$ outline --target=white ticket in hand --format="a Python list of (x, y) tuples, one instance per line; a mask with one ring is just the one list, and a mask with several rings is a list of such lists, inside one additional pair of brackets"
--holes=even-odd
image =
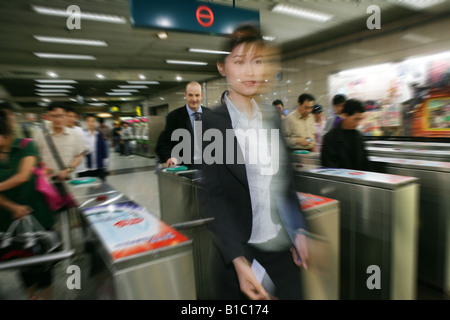
[(275, 295), (276, 289), (274, 284), (270, 277), (263, 266), (255, 259), (252, 262), (251, 268), (257, 280), (264, 288), (270, 296), (274, 297)]

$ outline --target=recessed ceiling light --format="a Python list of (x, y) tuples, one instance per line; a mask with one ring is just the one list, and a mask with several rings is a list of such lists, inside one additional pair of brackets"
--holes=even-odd
[(176, 78), (177, 82), (178, 81), (184, 80), (183, 79), (181, 76), (177, 75)]
[[(117, 16), (113, 15), (101, 14), (85, 12), (80, 10), (80, 15), (81, 19), (86, 20), (90, 20), (94, 21), (114, 23), (123, 24), (127, 23), (126, 17)], [(56, 16), (63, 17), (70, 17), (73, 13), (65, 9), (59, 9), (39, 6), (31, 5), (32, 9), (36, 12), (40, 14)]]
[(277, 38), (274, 36), (263, 36), (263, 39), (266, 41), (273, 41)]
[(33, 54), (40, 58), (59, 59), (69, 59), (88, 60), (96, 60), (95, 56), (87, 55), (65, 54), (46, 53), (34, 52), (33, 52)]
[(51, 37), (47, 36), (33, 35), (33, 37), (39, 41), (44, 42), (51, 43), (68, 44), (77, 45), (96, 46), (105, 47), (109, 45), (104, 41), (100, 40), (80, 39), (67, 38), (59, 37)]
[(446, 0), (389, 0), (389, 2), (396, 4), (415, 10), (421, 10), (429, 7), (434, 6), (445, 1)]
[(134, 89), (111, 89), (112, 92), (139, 92), (138, 90)]
[(143, 85), (146, 84), (153, 85), (157, 85), (161, 84), (157, 81), (149, 81), (143, 80), (145, 81), (127, 81), (127, 83), (132, 84), (139, 85), (139, 84)]
[(329, 14), (308, 9), (302, 8), (296, 6), (283, 4), (278, 4), (272, 8), (272, 12), (288, 15), (294, 16), (310, 20), (321, 22), (326, 22), (333, 18), (333, 15)]
[(140, 74), (138, 76), (141, 80), (145, 80), (146, 78), (144, 75)]
[(127, 92), (106, 92), (107, 95), (114, 96), (128, 96), (132, 95), (131, 93)]
[(169, 64), (175, 64), (192, 65), (206, 65), (209, 63), (205, 62), (193, 61), (175, 60), (166, 60), (166, 63)]
[(38, 92), (43, 93), (51, 93), (49, 92), (58, 93), (66, 93), (70, 92), (69, 90), (65, 89), (34, 89)]
[(108, 104), (104, 103), (88, 103), (88, 105), (93, 106), (105, 106)]
[(225, 51), (221, 51), (205, 49), (189, 48), (189, 52), (199, 53), (216, 54), (230, 54), (230, 52)]
[(50, 71), (46, 73), (48, 74), (47, 75), (54, 78), (59, 76), (55, 73), (51, 71)]
[(70, 80), (52, 79), (35, 79), (36, 82), (43, 83), (70, 83), (74, 84), (78, 83), (78, 82), (74, 80)]
[(119, 88), (126, 89), (146, 89), (149, 87), (145, 85), (118, 85)]
[(74, 87), (70, 85), (53, 85), (47, 84), (49, 85), (41, 84), (36, 84), (37, 87), (45, 89), (73, 89)]
[(407, 34), (402, 36), (401, 39), (417, 43), (424, 44), (426, 44), (435, 41), (435, 39), (417, 34), (413, 33), (409, 33)]
[(63, 93), (36, 93), (37, 95), (42, 96), (67, 96), (67, 94)]
[(101, 73), (97, 73), (96, 76), (96, 77), (100, 79), (104, 79), (105, 78), (104, 75), (100, 74)]
[(168, 36), (167, 32), (158, 32), (157, 35), (159, 39), (164, 40), (168, 38)]
[(312, 59), (308, 59), (304, 62), (311, 64), (324, 65), (329, 65), (333, 63), (332, 61), (326, 60)]

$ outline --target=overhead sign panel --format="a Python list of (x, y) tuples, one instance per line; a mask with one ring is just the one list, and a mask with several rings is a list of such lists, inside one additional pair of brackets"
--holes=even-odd
[(238, 8), (193, 0), (147, 1), (149, 0), (130, 0), (130, 12), (131, 22), (133, 27), (158, 29), (222, 35), (231, 34), (237, 26), (248, 23), (259, 25), (259, 11)]

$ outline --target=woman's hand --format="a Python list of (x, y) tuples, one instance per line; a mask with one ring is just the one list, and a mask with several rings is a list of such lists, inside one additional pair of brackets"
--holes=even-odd
[(29, 206), (16, 204), (17, 205), (14, 205), (10, 208), (12, 215), (14, 219), (21, 219), (25, 217), (30, 214), (31, 214), (32, 210)]
[(249, 299), (254, 300), (271, 300), (269, 295), (261, 284), (257, 280), (252, 270), (249, 262), (242, 256), (237, 258), (233, 260), (233, 262), (238, 278), (241, 290)]
[(292, 246), (291, 251), (293, 258), (294, 262), (297, 266), (302, 267), (308, 270), (308, 266), (309, 254), (307, 244), (307, 239), (305, 235), (303, 234), (298, 233), (295, 237), (295, 248), (293, 247)]

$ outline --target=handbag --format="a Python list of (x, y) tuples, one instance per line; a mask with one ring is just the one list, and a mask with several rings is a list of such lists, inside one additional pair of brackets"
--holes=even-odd
[(33, 215), (29, 215), (21, 219), (15, 219), (11, 224), (6, 232), (0, 235), (0, 262), (21, 258), (31, 257), (53, 252), (57, 250), (61, 247), (62, 243), (57, 233), (51, 230), (45, 230), (35, 217)]
[(52, 211), (56, 211), (62, 208), (66, 202), (66, 201), (58, 190), (49, 180), (44, 171), (44, 168), (42, 162), (32, 169), (35, 176), (35, 190), (43, 195), (48, 206)]
[[(45, 173), (45, 169), (43, 163), (39, 163), (36, 167), (33, 168), (33, 173), (35, 176), (35, 190), (43, 195), (48, 206), (50, 210), (55, 211), (77, 206), (75, 202), (69, 193), (65, 192), (65, 189), (60, 188), (55, 184), (49, 181), (48, 177)], [(20, 143), (20, 148), (25, 148), (31, 139), (23, 139)]]

